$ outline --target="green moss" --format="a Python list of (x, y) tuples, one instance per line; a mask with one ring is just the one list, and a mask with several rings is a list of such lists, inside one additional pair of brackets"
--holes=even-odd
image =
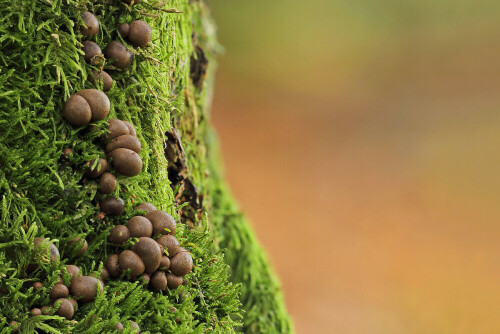
[[(145, 333), (230, 333), (240, 330), (257, 333), (290, 332), (290, 325), (277, 284), (262, 251), (247, 223), (235, 208), (219, 173), (216, 146), (209, 122), (207, 105), (211, 94), (211, 83), (205, 84), (203, 89), (196, 89), (189, 79), (190, 57), (194, 49), (192, 37), (195, 30), (209, 56), (214, 50), (213, 33), (202, 2), (185, 0), (147, 1), (131, 8), (120, 1), (32, 0), (0, 0), (0, 147), (0, 288), (8, 291), (0, 291), (0, 333), (10, 333), (9, 322), (13, 320), (22, 323), (22, 332), (77, 333), (109, 333), (118, 320), (130, 329), (129, 320), (136, 321)], [(88, 275), (100, 273), (103, 260), (114, 250), (107, 242), (108, 231), (116, 224), (123, 223), (134, 215), (133, 206), (146, 200), (179, 218), (179, 206), (174, 205), (176, 193), (170, 186), (164, 154), (165, 132), (170, 128), (172, 119), (181, 133), (188, 158), (189, 176), (205, 199), (205, 209), (194, 230), (180, 223), (176, 234), (182, 245), (192, 252), (196, 268), (187, 277), (188, 284), (164, 295), (153, 293), (136, 283), (119, 280), (108, 282), (104, 294), (94, 302), (80, 307), (72, 322), (56, 316), (27, 317), (32, 308), (50, 304), (48, 290), (57, 280), (64, 264), (76, 264)], [(152, 46), (140, 51), (123, 41), (135, 55), (135, 62), (125, 71), (108, 69), (116, 83), (108, 95), (112, 105), (110, 117), (131, 121), (142, 144), (143, 173), (133, 178), (119, 177), (119, 187), (112, 195), (122, 197), (126, 203), (126, 212), (123, 216), (100, 219), (98, 203), (103, 197), (97, 191), (97, 181), (84, 178), (86, 161), (105, 155), (98, 139), (107, 121), (95, 122), (98, 131), (90, 132), (82, 128), (74, 128), (63, 120), (61, 112), (65, 99), (79, 90), (93, 87), (86, 79), (92, 67), (84, 62), (80, 48), (84, 38), (79, 32), (81, 12), (92, 11), (100, 19), (101, 27), (98, 36), (90, 38), (103, 48), (111, 41), (119, 38), (115, 28), (119, 23), (139, 19), (147, 21), (153, 28)], [(62, 263), (51, 264), (33, 253), (33, 239), (36, 235), (48, 237), (59, 247)], [(90, 244), (87, 252), (79, 259), (65, 246), (67, 241), (77, 236), (84, 236)], [(61, 157), (61, 150), (68, 147), (75, 151), (68, 159)], [(38, 270), (26, 275), (28, 263), (38, 262)], [(34, 281), (43, 281), (44, 288), (36, 292), (31, 288)], [(241, 292), (244, 312), (238, 297)], [(231, 279), (228, 263), (233, 267)]]

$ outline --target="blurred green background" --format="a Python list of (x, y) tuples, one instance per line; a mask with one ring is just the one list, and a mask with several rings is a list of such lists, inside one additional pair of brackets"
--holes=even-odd
[(227, 173), (234, 193), (251, 219), (282, 280), (288, 305), (298, 333), (454, 333), (499, 333), (498, 304), (500, 297), (500, 96), (500, 1), (474, 0), (388, 0), (234, 1), (209, 0), (225, 52), (219, 59), (213, 117), (221, 138)]

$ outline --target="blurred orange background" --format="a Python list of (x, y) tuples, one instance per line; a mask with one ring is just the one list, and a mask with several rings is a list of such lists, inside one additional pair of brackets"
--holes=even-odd
[(236, 198), (252, 222), (281, 279), (297, 333), (387, 334), (396, 333), (486, 334), (500, 332), (500, 192), (500, 2), (487, 0), (319, 0), (235, 1), (209, 0), (225, 53), (219, 59), (213, 118), (221, 139), (227, 175)]

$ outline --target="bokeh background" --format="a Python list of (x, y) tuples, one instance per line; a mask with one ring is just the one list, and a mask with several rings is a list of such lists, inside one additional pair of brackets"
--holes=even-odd
[(259, 0), (245, 1), (209, 0), (225, 52), (219, 59), (213, 118), (221, 140), (227, 176), (241, 207), (248, 214), (282, 281), (288, 307), (298, 333), (384, 334), (399, 333), (481, 334), (500, 333), (500, 61), (500, 2), (496, 0)]

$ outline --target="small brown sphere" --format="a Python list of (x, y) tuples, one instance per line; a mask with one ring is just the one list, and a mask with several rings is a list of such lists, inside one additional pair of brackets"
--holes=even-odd
[[(130, 321), (131, 325), (135, 330), (136, 328), (136, 332), (137, 334), (140, 333), (140, 329), (138, 324), (136, 322), (132, 321)], [(140, 1), (141, 0), (136, 0), (136, 3), (139, 3)]]
[(93, 277), (89, 276), (81, 276), (74, 279), (71, 288), (71, 295), (78, 298), (82, 299), (78, 299), (85, 303), (93, 301), (97, 295), (98, 292), (102, 293), (104, 289), (103, 283), (97, 279)]
[(33, 285), (34, 290), (38, 290), (43, 287), (43, 284), (40, 282), (35, 282)]
[(113, 140), (106, 145), (106, 152), (109, 153), (114, 150), (118, 148), (126, 148), (132, 150), (137, 153), (140, 153), (141, 149), (141, 144), (137, 137), (130, 135), (124, 135), (111, 139)]
[(122, 38), (126, 38), (129, 34), (130, 29), (130, 25), (128, 23), (124, 22), (125, 23), (120, 23), (117, 28), (117, 29), (120, 34)]
[(159, 210), (155, 210), (147, 213), (145, 216), (147, 218), (152, 222), (153, 226), (153, 235), (160, 234), (169, 234), (174, 235), (176, 228), (176, 223), (173, 217), (167, 213), (163, 211)]
[(123, 324), (120, 322), (118, 322), (114, 327), (113, 329), (117, 330), (121, 332), (124, 328)]
[(129, 130), (129, 134), (133, 136), (137, 137), (136, 131), (135, 128), (130, 122), (122, 120), (124, 121), (121, 122), (124, 122), (128, 128)]
[(193, 265), (193, 260), (191, 256), (188, 252), (181, 251), (171, 258), (170, 271), (174, 274), (178, 276), (184, 276), (188, 274), (192, 269)]
[(169, 269), (170, 265), (170, 260), (168, 256), (164, 255), (162, 255), (160, 263), (159, 270), (163, 270), (164, 271)]
[(12, 333), (18, 333), (20, 331), (21, 325), (21, 324), (15, 321), (11, 321), (9, 324), (10, 327), (12, 327)]
[(33, 308), (30, 312), (30, 316), (37, 316), (42, 315), (42, 312), (40, 308)]
[(91, 161), (87, 162), (87, 170), (86, 172), (88, 176), (92, 178), (96, 178), (98, 177), (107, 170), (108, 166), (108, 164), (106, 160), (102, 158), (99, 158), (99, 160), (96, 164), (96, 159), (92, 159)]
[(61, 298), (67, 298), (69, 295), (69, 291), (67, 287), (63, 284), (57, 283), (57, 284), (53, 286), (49, 292), (49, 297), (54, 300)]
[(153, 227), (151, 222), (146, 218), (141, 216), (134, 216), (128, 221), (127, 226), (130, 232), (130, 236), (139, 238), (140, 237), (151, 237), (153, 231)]
[(105, 172), (100, 176), (98, 188), (101, 193), (105, 194), (109, 194), (113, 192), (116, 188), (117, 184), (117, 180), (115, 176), (109, 172)]
[(82, 44), (83, 45), (82, 49), (84, 53), (84, 57), (85, 61), (89, 62), (94, 65), (98, 64), (100, 59), (96, 58), (98, 57), (94, 58), (93, 57), (102, 55), (102, 51), (100, 47), (94, 42), (90, 41), (83, 41)]
[(87, 89), (77, 92), (76, 94), (83, 97), (87, 102), (90, 106), (92, 114), (91, 120), (94, 121), (102, 120), (106, 118), (110, 111), (111, 105), (109, 99), (105, 93), (99, 90), (95, 89)]
[(64, 148), (62, 151), (63, 156), (66, 158), (67, 158), (73, 154), (73, 149), (71, 148)]
[(123, 70), (131, 64), (135, 56), (129, 51), (127, 49), (124, 45), (117, 41), (113, 41), (105, 48), (105, 55), (107, 59), (114, 59), (113, 65), (118, 68)]
[(144, 273), (138, 278), (142, 280), (146, 283), (146, 285), (149, 284), (150, 280), (150, 275)]
[(161, 271), (156, 271), (151, 275), (151, 279), (150, 283), (153, 290), (158, 292), (166, 290), (167, 286), (167, 278), (165, 273)]
[(147, 45), (151, 40), (152, 36), (152, 28), (145, 22), (141, 20), (136, 20), (132, 22), (131, 21), (128, 38), (131, 43), (137, 47), (145, 48)]
[(78, 253), (76, 253), (76, 256), (79, 257), (81, 256), (86, 252), (89, 245), (85, 239), (81, 237), (77, 237), (68, 241), (67, 246), (76, 249), (78, 249)]
[(142, 170), (143, 164), (142, 160), (139, 155), (135, 152), (129, 149), (123, 148), (119, 148), (112, 151), (109, 155), (113, 161), (113, 165), (118, 172), (126, 176), (135, 176), (139, 174)]
[(54, 262), (58, 260), (60, 256), (59, 252), (56, 246), (47, 239), (39, 237), (35, 237), (37, 238), (34, 238), (34, 247), (35, 251), (40, 252), (45, 252), (43, 251), (47, 248), (44, 248), (48, 246), (48, 251), (43, 255), (50, 255), (50, 262)]
[(108, 126), (107, 130), (108, 132), (106, 135), (105, 139), (108, 140), (124, 135), (128, 135), (129, 133), (129, 129), (127, 125), (124, 121), (117, 119), (109, 119), (108, 122)]
[(95, 15), (87, 11), (82, 14), (82, 18), (84, 22), (85, 26), (82, 26), (80, 30), (83, 35), (87, 37), (97, 34), (99, 29), (99, 22)]
[(111, 254), (107, 259), (105, 263), (105, 267), (109, 273), (110, 277), (115, 278), (116, 278), (120, 276), (122, 272), (122, 270), (119, 265), (119, 254)]
[(106, 282), (107, 281), (109, 280), (110, 276), (109, 271), (105, 268), (107, 267), (103, 267), (101, 271), (101, 275), (100, 276), (102, 280)]
[(140, 257), (134, 252), (130, 250), (126, 250), (119, 254), (119, 265), (122, 270), (130, 269), (130, 274), (132, 279), (133, 279), (144, 273), (145, 267), (144, 263)]
[(157, 240), (158, 244), (167, 249), (168, 255), (170, 257), (174, 256), (178, 252), (179, 248), (179, 243), (177, 239), (172, 235), (161, 235)]
[(110, 234), (108, 238), (111, 243), (120, 245), (124, 244), (130, 237), (129, 229), (126, 226), (122, 225), (116, 225), (110, 232)]
[(71, 283), (76, 277), (80, 276), (81, 272), (80, 268), (78, 266), (74, 265), (66, 265), (65, 270), (66, 268), (66, 272), (71, 276)]
[(78, 309), (78, 304), (76, 300), (72, 298), (69, 299), (69, 300), (73, 306), (74, 311), (76, 312)]
[[(60, 298), (61, 299), (57, 299), (54, 303), (54, 308), (56, 308), (57, 307), (56, 314), (69, 320), (73, 317), (74, 313), (74, 311), (73, 304), (68, 299)], [(55, 306), (58, 305), (59, 303), (59, 307)]]
[(47, 315), (51, 314), (51, 310), (50, 306), (43, 306), (41, 309), (43, 315)]
[(94, 69), (90, 75), (89, 73), (87, 80), (91, 82), (93, 84), (97, 86), (98, 86), (102, 85), (104, 93), (110, 90), (113, 84), (113, 80), (111, 76), (106, 72), (104, 71), (98, 72), (98, 71)]
[(136, 210), (140, 210), (148, 212), (151, 211), (156, 210), (156, 208), (153, 204), (146, 202), (144, 202), (134, 208)]
[(148, 237), (140, 237), (136, 243), (132, 246), (131, 250), (139, 256), (142, 260), (144, 264), (145, 268), (144, 272), (147, 274), (151, 274), (159, 267), (162, 255), (162, 251), (160, 247), (156, 241)]
[(92, 117), (92, 113), (90, 105), (83, 97), (78, 95), (74, 94), (67, 100), (64, 106), (63, 111), (63, 115), (64, 119), (72, 125), (76, 126), (80, 126), (85, 125), (89, 123)]
[(168, 273), (167, 276), (167, 283), (168, 289), (173, 290), (177, 289), (177, 288), (183, 284), (183, 278), (179, 276), (177, 276), (171, 273)]
[(119, 198), (117, 199), (113, 197), (106, 197), (101, 203), (101, 210), (105, 213), (111, 215), (118, 216), (124, 213), (125, 207), (123, 199)]

